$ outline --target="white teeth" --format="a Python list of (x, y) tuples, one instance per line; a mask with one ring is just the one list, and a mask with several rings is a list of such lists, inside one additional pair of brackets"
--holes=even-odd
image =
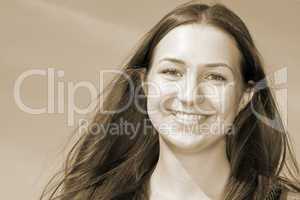
[(177, 112), (176, 114), (176, 118), (177, 117), (189, 120), (195, 120), (200, 119), (203, 117), (199, 115), (189, 114), (185, 114)]
[(204, 116), (200, 115), (190, 114), (185, 114), (178, 112), (176, 112), (175, 115), (175, 119), (181, 123), (188, 124), (197, 124), (201, 122), (203, 120)]

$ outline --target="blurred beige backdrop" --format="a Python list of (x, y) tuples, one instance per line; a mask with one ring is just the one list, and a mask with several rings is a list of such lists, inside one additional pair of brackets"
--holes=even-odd
[[(105, 69), (117, 68), (137, 42), (140, 37), (168, 11), (184, 1), (160, 0), (130, 0), (124, 1), (80, 0), (1, 0), (0, 13), (1, 34), (0, 41), (0, 70), (1, 76), (0, 83), (2, 122), (0, 148), (1, 161), (0, 170), (0, 183), (1, 199), (15, 200), (20, 199), (26, 200), (37, 199), (46, 180), (57, 168), (60, 161), (63, 157), (63, 149), (68, 137), (77, 124), (77, 120), (85, 115), (76, 115), (74, 126), (68, 126), (66, 106), (63, 113), (58, 113), (57, 81), (64, 83), (68, 82), (89, 81), (97, 85), (99, 77), (98, 72)], [(288, 101), (287, 105), (288, 129), (295, 140), (295, 145), (300, 145), (298, 115), (300, 110), (298, 86), (299, 82), (300, 45), (300, 0), (286, 0), (276, 1), (270, 0), (232, 1), (224, 0), (223, 3), (231, 8), (241, 16), (248, 26), (265, 61), (267, 72), (272, 73), (279, 69), (288, 68)], [(54, 113), (33, 115), (22, 111), (17, 105), (14, 99), (14, 83), (23, 72), (33, 69), (46, 70), (52, 68), (57, 71), (61, 70), (65, 73), (60, 77), (56, 76)], [(24, 81), (21, 90), (21, 96), (25, 104), (37, 108), (47, 106), (47, 80), (45, 76), (33, 76)], [(86, 107), (90, 101), (89, 91), (79, 88), (75, 96), (75, 104), (82, 108)], [(300, 147), (296, 146), (297, 157), (300, 158)], [(67, 105), (67, 93), (63, 104)]]

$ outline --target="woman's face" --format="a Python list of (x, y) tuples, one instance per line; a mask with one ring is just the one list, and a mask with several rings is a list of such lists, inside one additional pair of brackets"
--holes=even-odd
[(228, 129), (232, 124), (238, 110), (239, 101), (241, 97), (243, 89), (242, 79), (240, 73), (240, 65), (241, 55), (233, 38), (222, 30), (210, 25), (197, 24), (181, 25), (172, 30), (159, 42), (154, 51), (151, 64), (146, 83), (147, 105), (148, 114), (152, 123), (163, 139), (177, 149), (183, 151), (197, 151), (209, 146), (219, 139), (223, 138)]

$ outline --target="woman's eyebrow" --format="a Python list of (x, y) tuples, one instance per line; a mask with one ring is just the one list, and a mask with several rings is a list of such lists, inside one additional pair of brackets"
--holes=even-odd
[[(209, 63), (203, 64), (203, 66), (208, 67), (225, 67), (229, 69), (233, 72), (235, 71), (227, 64), (222, 62), (216, 62), (214, 63)], [(183, 60), (175, 58), (167, 57), (168, 58), (164, 58), (159, 61), (159, 63), (164, 62), (162, 61), (166, 61), (180, 64), (185, 65), (187, 64), (183, 61)]]
[(172, 58), (166, 57), (168, 58), (164, 58), (159, 61), (160, 64), (162, 62), (165, 61), (176, 63), (185, 65), (185, 62), (182, 60), (176, 58)]
[(220, 62), (216, 62), (218, 63), (210, 63), (204, 64), (204, 66), (209, 67), (225, 67), (232, 71), (233, 72), (234, 72), (233, 68), (228, 65), (228, 64)]

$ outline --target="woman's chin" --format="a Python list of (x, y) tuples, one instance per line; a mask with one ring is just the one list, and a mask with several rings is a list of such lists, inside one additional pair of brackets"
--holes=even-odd
[(160, 134), (162, 139), (173, 149), (177, 151), (186, 152), (196, 152), (201, 150), (218, 140), (224, 136), (218, 135), (211, 135), (199, 134), (183, 132), (175, 132), (177, 133), (169, 134)]

